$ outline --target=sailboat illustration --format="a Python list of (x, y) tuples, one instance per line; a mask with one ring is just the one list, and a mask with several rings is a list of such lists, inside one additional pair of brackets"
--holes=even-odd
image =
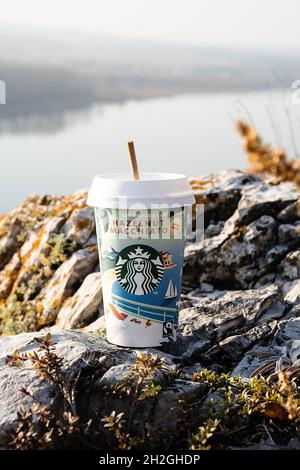
[(172, 299), (177, 297), (177, 286), (173, 284), (172, 280), (170, 280), (168, 286), (166, 293), (164, 298), (167, 299)]

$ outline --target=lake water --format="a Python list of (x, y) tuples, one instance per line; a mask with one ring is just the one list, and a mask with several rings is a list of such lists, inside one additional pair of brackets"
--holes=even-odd
[[(135, 140), (141, 170), (179, 172), (194, 176), (227, 168), (247, 168), (246, 156), (241, 147), (240, 138), (234, 129), (234, 119), (245, 116), (249, 110), (259, 132), (273, 144), (282, 144), (293, 155), (292, 142), (288, 120), (290, 114), (295, 135), (299, 134), (299, 117), (300, 105), (291, 105), (290, 97), (275, 91), (271, 93), (267, 92), (237, 94), (232, 93), (192, 95), (160, 98), (142, 101), (129, 101), (124, 104), (116, 104), (98, 105), (83, 113), (75, 115), (65, 115), (56, 126), (40, 125), (31, 129), (19, 122), (9, 128), (0, 135), (0, 151), (1, 165), (0, 180), (1, 188), (0, 213), (9, 211), (29, 193), (48, 194), (67, 194), (90, 185), (92, 178), (95, 174), (116, 171), (127, 171), (128, 167), (126, 141), (131, 138)], [(278, 130), (273, 131), (267, 108), (270, 110)]]

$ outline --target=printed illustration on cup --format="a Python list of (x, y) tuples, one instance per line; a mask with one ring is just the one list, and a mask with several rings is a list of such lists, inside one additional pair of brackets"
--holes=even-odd
[(119, 284), (128, 292), (135, 295), (144, 295), (154, 291), (159, 285), (164, 273), (164, 263), (162, 258), (158, 251), (151, 247), (144, 245), (132, 245), (125, 248), (120, 252), (116, 262), (116, 274)]

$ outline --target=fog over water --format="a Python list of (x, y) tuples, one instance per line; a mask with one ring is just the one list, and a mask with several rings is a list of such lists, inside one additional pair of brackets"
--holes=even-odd
[(291, 84), (300, 74), (300, 64), (294, 51), (288, 54), (264, 50), (243, 50), (170, 44), (144, 40), (122, 39), (88, 34), (42, 33), (36, 29), (12, 31), (0, 29), (0, 80), (6, 81), (7, 103), (0, 106), (0, 184), (1, 190), (0, 213), (9, 211), (29, 193), (51, 193), (66, 194), (90, 185), (93, 175), (106, 172), (127, 170), (126, 141), (131, 138), (135, 140), (141, 167), (143, 171), (171, 171), (197, 175), (230, 167), (246, 168), (246, 159), (234, 128), (234, 121), (238, 118), (253, 120), (259, 132), (275, 145), (283, 145), (293, 157), (292, 132), (297, 137), (299, 129), (299, 105), (291, 104)]
[[(3, 196), (0, 201), (0, 213), (10, 210), (29, 193), (49, 193), (66, 194), (90, 185), (92, 177), (96, 174), (114, 171), (127, 171), (128, 167), (125, 143), (129, 139), (134, 137), (142, 171), (163, 171), (182, 172), (192, 176), (228, 168), (246, 168), (247, 164), (245, 155), (241, 147), (239, 136), (235, 132), (233, 119), (241, 117), (248, 119), (248, 112), (265, 139), (277, 145), (282, 144), (293, 155), (290, 128), (284, 108), (281, 93), (264, 91), (250, 93), (217, 93), (155, 98), (146, 100), (132, 100), (122, 103), (97, 105), (83, 112), (61, 114), (44, 121), (38, 119), (37, 125), (26, 123), (26, 131), (22, 132), (22, 124), (12, 132), (3, 132), (0, 137), (1, 155), (0, 183)], [(293, 119), (294, 131), (297, 137), (299, 127), (300, 105), (290, 105), (290, 96), (286, 95), (286, 101)], [(267, 107), (271, 108), (278, 129), (275, 133), (270, 120)]]

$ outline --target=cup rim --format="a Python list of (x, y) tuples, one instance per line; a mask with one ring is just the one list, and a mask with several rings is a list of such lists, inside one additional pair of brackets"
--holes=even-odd
[(156, 172), (140, 172), (141, 180), (133, 180), (131, 174), (127, 172), (117, 172), (119, 173), (114, 173), (100, 174), (95, 176), (95, 179), (106, 180), (110, 180), (123, 182), (136, 184), (140, 184), (144, 182), (149, 182), (175, 180), (186, 179), (187, 177), (186, 175), (178, 173)]
[(87, 198), (87, 204), (96, 207), (111, 207), (116, 208), (120, 207), (120, 202), (122, 205), (129, 203), (138, 203), (144, 206), (151, 207), (151, 204), (160, 204), (169, 203), (183, 205), (192, 205), (195, 201), (194, 194), (188, 182), (187, 176), (176, 173), (158, 173), (151, 172), (141, 173), (141, 180), (132, 180), (131, 175), (127, 172), (121, 172), (117, 173), (111, 173), (95, 176)]

